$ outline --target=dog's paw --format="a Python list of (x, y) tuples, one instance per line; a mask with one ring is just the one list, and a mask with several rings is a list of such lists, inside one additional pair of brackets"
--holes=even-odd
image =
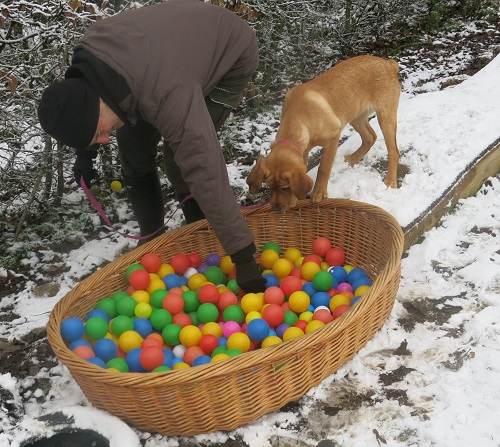
[(350, 166), (354, 166), (355, 165), (360, 161), (357, 156), (354, 155), (356, 154), (345, 155), (344, 159)]
[(320, 202), (321, 200), (326, 199), (328, 198), (328, 194), (326, 190), (327, 189), (323, 190), (313, 190), (311, 193), (310, 198), (311, 202), (316, 203)]
[(389, 187), (392, 188), (398, 188), (398, 186), (397, 179), (391, 178), (388, 177), (390, 176), (386, 176), (386, 177), (384, 180), (384, 184)]

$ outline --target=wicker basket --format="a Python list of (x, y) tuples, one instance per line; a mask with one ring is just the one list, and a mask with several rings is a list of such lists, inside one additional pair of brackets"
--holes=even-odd
[(353, 201), (329, 199), (316, 205), (305, 199), (299, 202), (296, 209), (285, 213), (272, 211), (268, 205), (258, 209), (244, 212), (249, 225), (255, 236), (258, 249), (267, 241), (276, 241), (282, 248), (296, 247), (305, 253), (310, 253), (313, 239), (323, 235), (345, 251), (348, 263), (364, 269), (375, 282), (360, 302), (340, 318), (318, 330), (287, 342), (254, 351), (222, 361), (188, 369), (161, 373), (119, 373), (99, 368), (78, 357), (67, 348), (60, 334), (61, 321), (70, 316), (82, 318), (95, 306), (98, 300), (127, 287), (124, 272), (129, 265), (138, 261), (146, 252), (156, 252), (167, 262), (174, 254), (196, 252), (204, 256), (210, 253), (225, 254), (206, 220), (173, 230), (115, 260), (80, 283), (57, 303), (52, 312), (47, 327), (48, 339), (55, 354), (68, 369), (91, 403), (145, 431), (171, 435), (188, 436), (220, 430), (232, 430), (301, 397), (353, 357), (382, 326), (391, 311), (399, 285), (403, 244), (403, 233), (397, 221), (381, 208)]

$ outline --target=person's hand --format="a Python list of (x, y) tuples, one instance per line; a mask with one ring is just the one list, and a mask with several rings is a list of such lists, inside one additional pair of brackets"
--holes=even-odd
[(73, 168), (73, 172), (76, 183), (80, 186), (80, 180), (82, 177), (86, 185), (90, 188), (90, 182), (97, 177), (97, 171), (93, 167), (93, 161), (97, 156), (97, 151), (84, 149), (76, 149), (77, 156)]
[(255, 244), (253, 243), (231, 256), (231, 258), (236, 268), (236, 281), (239, 287), (246, 293), (254, 293), (263, 292), (266, 287), (266, 280), (263, 278), (261, 269), (253, 256), (256, 250)]

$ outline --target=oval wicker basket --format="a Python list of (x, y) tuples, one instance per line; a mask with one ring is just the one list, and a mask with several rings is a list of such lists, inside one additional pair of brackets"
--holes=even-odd
[(403, 244), (403, 233), (397, 221), (385, 211), (372, 205), (341, 199), (328, 199), (314, 205), (308, 200), (299, 201), (297, 208), (285, 213), (272, 211), (269, 205), (243, 213), (255, 236), (258, 249), (266, 242), (275, 241), (283, 248), (296, 247), (305, 253), (310, 253), (313, 239), (324, 235), (346, 252), (347, 262), (364, 269), (375, 282), (359, 303), (340, 318), (318, 330), (287, 342), (251, 352), (226, 360), (189, 369), (159, 373), (118, 373), (99, 368), (78, 357), (68, 349), (60, 334), (61, 321), (70, 316), (82, 318), (96, 305), (97, 301), (127, 287), (124, 272), (129, 265), (138, 261), (146, 252), (156, 252), (166, 263), (174, 254), (196, 252), (204, 256), (210, 253), (225, 254), (206, 220), (176, 229), (124, 255), (85, 279), (59, 301), (51, 313), (47, 327), (48, 340), (56, 356), (67, 368), (86, 396), (93, 405), (123, 419), (141, 430), (169, 435), (188, 436), (220, 430), (232, 430), (299, 398), (353, 357), (382, 326), (392, 309), (399, 285)]

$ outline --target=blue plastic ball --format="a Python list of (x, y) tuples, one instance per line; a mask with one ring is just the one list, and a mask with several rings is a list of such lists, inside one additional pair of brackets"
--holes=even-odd
[(205, 364), (210, 363), (211, 359), (211, 357), (207, 355), (200, 355), (193, 360), (192, 364), (193, 368), (195, 366), (199, 366)]
[(346, 270), (341, 266), (333, 266), (328, 270), (333, 277), (337, 282), (338, 283), (346, 282), (348, 277), (348, 274)]
[(94, 352), (96, 356), (101, 359), (105, 362), (107, 362), (116, 356), (118, 348), (114, 341), (108, 338), (103, 338), (99, 340), (94, 344)]
[(100, 317), (108, 321), (109, 321), (109, 318), (107, 314), (103, 310), (99, 309), (94, 309), (90, 311), (89, 311), (86, 316), (86, 321), (87, 321), (91, 318), (96, 317)]
[(82, 320), (78, 318), (74, 317), (69, 317), (64, 320), (61, 325), (61, 334), (64, 339), (70, 341), (74, 341), (80, 338), (84, 335), (85, 331), (85, 326)]
[(97, 357), (91, 357), (87, 359), (88, 362), (93, 364), (102, 368), (106, 368), (106, 364), (101, 358)]
[(265, 273), (267, 274), (262, 275), (266, 282), (266, 288), (268, 288), (274, 286), (279, 286), (279, 280), (274, 274), (270, 273)]
[(174, 359), (175, 359), (175, 355), (174, 355), (173, 351), (167, 348), (163, 348), (164, 358), (164, 360), (162, 364), (163, 366), (167, 366), (171, 368), (172, 368)]
[(351, 300), (350, 305), (351, 307), (355, 305), (361, 298), (361, 296), (356, 296), (358, 297), (355, 297)]
[(205, 263), (202, 263), (197, 269), (198, 272), (202, 274), (204, 274), (204, 273), (209, 266)]
[(372, 281), (367, 277), (360, 276), (359, 278), (355, 278), (355, 280), (351, 283), (353, 290), (356, 290), (358, 287), (363, 286), (370, 286), (372, 285)]
[(255, 318), (250, 321), (247, 326), (247, 334), (251, 339), (259, 342), (265, 339), (269, 334), (270, 328), (268, 323), (263, 319), (259, 318)]
[(144, 372), (146, 371), (142, 366), (139, 360), (139, 357), (142, 350), (141, 348), (134, 348), (127, 353), (125, 360), (129, 368), (130, 372)]
[(135, 331), (140, 334), (142, 338), (145, 338), (152, 333), (153, 329), (152, 325), (149, 319), (143, 318), (137, 318), (133, 320), (134, 328)]
[(221, 346), (227, 346), (227, 337), (218, 337), (218, 345)]
[(169, 290), (173, 288), (179, 287), (182, 285), (180, 276), (174, 273), (170, 273), (172, 274), (168, 274), (162, 279), (165, 284), (167, 290)]
[(183, 275), (180, 275), (179, 278), (181, 287), (182, 286), (187, 286), (188, 284), (188, 278)]
[(68, 347), (71, 350), (79, 346), (86, 346), (90, 348), (92, 348), (92, 346), (90, 342), (86, 340), (82, 339), (78, 339), (70, 343)]
[(311, 297), (316, 293), (319, 291), (315, 288), (313, 283), (311, 282), (305, 282), (302, 287), (302, 291), (303, 291), (309, 295), (309, 297)]
[(323, 291), (319, 291), (314, 294), (311, 298), (311, 303), (315, 310), (318, 306), (324, 306), (328, 307), (330, 302), (331, 298), (329, 294)]
[(348, 282), (352, 284), (355, 280), (360, 278), (365, 277), (367, 278), (368, 276), (364, 270), (360, 268), (355, 268), (351, 270), (348, 275)]

